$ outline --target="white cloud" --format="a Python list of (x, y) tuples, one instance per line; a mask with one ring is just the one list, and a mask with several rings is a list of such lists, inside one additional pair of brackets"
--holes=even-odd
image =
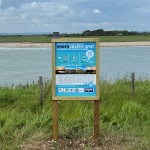
[(147, 6), (142, 6), (136, 9), (136, 11), (143, 13), (149, 13), (150, 11), (150, 6), (149, 5)]
[(3, 32), (46, 32), (51, 32), (55, 31), (64, 32), (69, 32), (73, 29), (70, 28), (70, 23), (74, 20), (79, 20), (83, 18), (87, 14), (81, 12), (77, 10), (74, 10), (67, 4), (59, 2), (39, 2), (35, 1), (31, 3), (25, 3), (21, 5), (17, 8), (13, 7), (6, 8), (1, 10), (0, 17), (0, 33)]
[(3, 0), (0, 0), (0, 8), (1, 10), (2, 1)]
[(6, 9), (3, 9), (0, 14), (0, 23), (2, 21), (1, 19), (2, 17), (5, 18), (5, 22), (3, 19), (3, 23), (7, 23), (11, 24), (10, 19), (11, 21), (13, 17), (14, 19), (13, 23), (16, 22), (16, 25), (18, 20), (15, 20), (16, 16), (17, 17), (21, 19), (18, 21), (22, 21), (22, 23), (26, 23), (27, 25), (30, 21), (30, 23), (34, 23), (38, 21), (39, 19), (39, 22), (46, 21), (54, 21), (60, 19), (61, 19), (66, 16), (70, 15), (74, 12), (68, 7), (70, 6), (63, 4), (60, 3), (60, 4), (46, 2), (40, 3), (42, 2), (36, 3), (38, 2), (31, 2), (33, 3), (29, 3), (23, 4), (17, 9), (13, 7), (10, 7)]
[(42, 19), (48, 17), (52, 17), (52, 16), (54, 17), (60, 15), (61, 18), (63, 15), (71, 13), (72, 11), (69, 7), (69, 6), (64, 4), (52, 2), (51, 3), (49, 2), (45, 2), (41, 3), (43, 2), (36, 3), (38, 2), (33, 2), (30, 4), (25, 4), (21, 5), (21, 8), (20, 6), (19, 10), (21, 13), (25, 13), (27, 15), (31, 17), (37, 17)]
[[(133, 0), (134, 1), (128, 0), (123, 1), (117, 0), (118, 1), (112, 0), (97, 0), (92, 1), (90, 0), (41, 0), (0, 0), (0, 33), (3, 32), (46, 32), (44, 31), (50, 32), (54, 31), (65, 32), (76, 32), (85, 30), (90, 29), (97, 29), (101, 28), (108, 29), (118, 29), (122, 28), (127, 29), (132, 28), (132, 25), (135, 29), (140, 28), (139, 23), (140, 25), (140, 21), (146, 25), (141, 27), (146, 30), (150, 30), (149, 22), (148, 17), (150, 10), (149, 6), (150, 2), (149, 0), (145, 0), (141, 1)], [(105, 7), (107, 3), (108, 7)], [(100, 8), (97, 6), (101, 6)], [(124, 24), (121, 23), (124, 22)]]
[(93, 14), (102, 14), (102, 12), (98, 9), (94, 9), (93, 12)]
[(38, 4), (36, 2), (32, 2), (31, 4), (31, 8), (36, 8)]

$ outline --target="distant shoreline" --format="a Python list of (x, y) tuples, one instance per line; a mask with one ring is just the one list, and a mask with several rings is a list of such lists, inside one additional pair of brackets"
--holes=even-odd
[[(0, 47), (17, 48), (47, 48), (51, 47), (51, 43), (33, 43), (25, 42), (27, 43), (23, 42), (18, 43), (20, 42), (16, 43), (0, 43)], [(150, 46), (150, 41), (141, 41), (139, 42), (100, 42), (100, 47), (116, 47), (131, 46)]]

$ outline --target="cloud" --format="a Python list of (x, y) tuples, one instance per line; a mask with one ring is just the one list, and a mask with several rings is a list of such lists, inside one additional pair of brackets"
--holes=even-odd
[[(30, 30), (31, 31), (39, 30), (44, 31), (51, 31), (55, 29), (56, 31), (61, 29), (63, 33), (64, 32), (69, 32), (71, 24), (74, 20), (78, 21), (82, 20), (86, 20), (87, 18), (86, 19), (87, 12), (82, 10), (74, 9), (67, 4), (62, 3), (50, 2), (38, 2), (34, 1), (30, 3), (25, 3), (21, 5), (20, 6), (19, 8), (11, 7), (3, 9), (0, 15), (0, 24), (5, 24), (4, 29), (0, 28), (0, 32), (4, 31), (16, 30), (13, 32), (19, 32), (19, 30), (26, 31)], [(9, 28), (8, 30), (5, 27)], [(0, 25), (1, 28), (2, 25)]]
[(42, 14), (44, 18), (44, 14), (46, 18), (47, 15), (52, 16), (59, 15), (59, 14), (63, 15), (67, 13), (71, 13), (71, 10), (68, 5), (57, 3), (53, 2), (49, 3), (51, 2), (45, 2), (41, 3), (43, 2), (36, 3), (38, 2), (34, 2), (30, 3), (21, 5), (20, 9), (18, 9), (22, 12), (24, 12), (30, 14), (32, 16), (36, 15), (35, 14), (36, 12), (38, 17), (39, 16), (40, 18), (39, 13), (40, 15)]
[(31, 3), (31, 8), (36, 8), (38, 6), (37, 1), (36, 3), (35, 1)]
[[(23, 4), (18, 8), (11, 7), (2, 10), (0, 16), (0, 21), (2, 21), (1, 19), (4, 18), (6, 19), (3, 19), (3, 23), (7, 23), (11, 24), (12, 18), (14, 19), (13, 23), (18, 23), (18, 21), (24, 23), (28, 24), (30, 21), (30, 24), (35, 22), (36, 19), (36, 23), (39, 19), (39, 22), (44, 21), (54, 21), (60, 19), (61, 19), (69, 14), (70, 14), (73, 12), (69, 7), (68, 5), (62, 4), (56, 4), (54, 1), (53, 3), (47, 2), (37, 2), (33, 1), (35, 2)], [(16, 19), (17, 18), (19, 19)]]
[(0, 0), (0, 10), (2, 5), (2, 0)]
[(149, 5), (147, 6), (142, 6), (136, 9), (137, 12), (144, 13), (149, 13), (150, 11), (150, 6)]
[(94, 9), (93, 12), (93, 14), (102, 14), (102, 12), (98, 9)]
[[(140, 28), (144, 28), (146, 30), (150, 29), (148, 17), (149, 17), (150, 7), (149, 8), (150, 1), (148, 0), (139, 1), (135, 0), (127, 0), (123, 1), (115, 0), (82, 0), (33, 0), (0, 0), (0, 32), (46, 32), (51, 32), (56, 31), (63, 32), (77, 32), (87, 30), (98, 29), (102, 28), (111, 30), (112, 29), (120, 29), (120, 28), (129, 30), (133, 29), (136, 30)], [(140, 26), (142, 22), (142, 27)]]

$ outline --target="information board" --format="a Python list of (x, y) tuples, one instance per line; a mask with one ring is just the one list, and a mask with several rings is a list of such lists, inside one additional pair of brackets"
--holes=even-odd
[(53, 61), (52, 70), (53, 70), (52, 77), (52, 95), (54, 100), (63, 100), (61, 99), (68, 100), (98, 100), (99, 98), (99, 39), (95, 38), (94, 39), (88, 38), (81, 39), (75, 38), (70, 38), (66, 39), (62, 38), (57, 38), (59, 39), (53, 39), (52, 41), (53, 45), (52, 50), (52, 63)]

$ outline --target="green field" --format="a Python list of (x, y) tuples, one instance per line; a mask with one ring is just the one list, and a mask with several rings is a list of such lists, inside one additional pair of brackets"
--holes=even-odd
[(150, 41), (150, 36), (136, 35), (138, 36), (104, 36), (100, 37), (100, 41), (103, 42), (130, 42), (145, 41)]
[[(46, 35), (32, 35), (34, 36), (24, 35), (25, 36), (19, 35), (21, 36), (0, 36), (0, 42), (26, 42), (41, 43), (49, 43), (51, 41), (51, 37), (50, 37)], [(141, 41), (150, 41), (150, 36), (138, 35), (134, 36), (103, 36), (99, 37), (101, 42), (126, 42)]]
[(1, 36), (0, 38), (0, 42), (4, 43), (9, 42), (24, 42), (39, 43), (49, 43), (51, 40), (51, 38), (45, 35), (41, 36), (43, 35), (28, 36), (24, 35), (26, 36)]
[[(44, 106), (42, 109), (39, 104), (39, 89), (38, 85), (30, 85), (29, 89), (20, 87), (14, 89), (3, 87), (0, 88), (0, 149), (4, 150), (6, 149), (10, 150), (15, 149), (35, 149), (47, 143), (51, 144), (54, 149), (61, 149), (61, 145), (68, 147), (69, 143), (76, 143), (84, 149), (87, 150), (91, 150), (95, 148), (91, 143), (90, 138), (92, 136), (93, 128), (93, 102), (69, 101), (64, 101), (60, 102), (60, 117), (59, 121), (60, 137), (60, 144), (55, 142), (51, 143), (52, 115), (51, 85), (46, 86), (44, 90)], [(131, 83), (125, 76), (124, 79), (118, 80), (112, 83), (105, 80), (101, 81), (100, 91), (101, 95), (100, 116), (100, 121), (101, 135), (99, 140), (97, 143), (101, 147), (105, 146), (105, 149), (126, 150), (149, 150), (150, 148), (150, 80), (136, 81), (135, 85), (136, 87), (135, 96), (131, 96)], [(85, 142), (80, 145), (80, 140)]]

